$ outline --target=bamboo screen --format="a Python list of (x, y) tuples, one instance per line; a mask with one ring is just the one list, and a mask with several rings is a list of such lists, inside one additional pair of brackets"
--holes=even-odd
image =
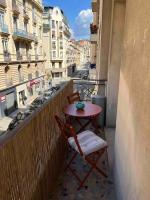
[(66, 149), (64, 142), (60, 136), (60, 133), (55, 122), (54, 114), (62, 114), (62, 107), (67, 103), (66, 96), (72, 93), (73, 87), (72, 81), (70, 81), (51, 101), (43, 108), (19, 131), (4, 145), (0, 148), (0, 200), (47, 200), (50, 194), (55, 187), (56, 182), (61, 172), (64, 160)]

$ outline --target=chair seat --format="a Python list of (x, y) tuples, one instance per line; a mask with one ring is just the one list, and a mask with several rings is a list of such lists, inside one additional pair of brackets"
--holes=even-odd
[[(101, 138), (91, 131), (89, 130), (85, 130), (87, 131), (84, 131), (78, 134), (77, 137), (78, 141), (84, 155), (86, 156), (103, 148), (107, 147), (107, 142), (105, 141)], [(71, 147), (74, 149), (79, 152), (78, 148), (73, 137), (70, 137), (69, 139), (68, 137), (68, 141)]]

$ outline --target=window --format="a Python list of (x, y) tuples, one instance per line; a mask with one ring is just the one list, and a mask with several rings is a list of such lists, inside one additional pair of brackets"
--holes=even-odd
[(63, 49), (63, 42), (60, 42), (60, 49)]
[(35, 77), (38, 78), (39, 76), (39, 71), (36, 71), (35, 73)]
[(52, 28), (55, 29), (55, 22), (56, 21), (52, 20)]
[(2, 41), (3, 50), (4, 52), (8, 52), (8, 40), (4, 39)]
[(3, 27), (4, 25), (4, 13), (2, 12), (0, 12), (0, 27)]
[(64, 38), (63, 37), (63, 35), (61, 31), (59, 34), (60, 35), (60, 39)]
[(8, 66), (5, 67), (5, 72), (6, 84), (7, 86), (11, 86), (12, 84), (12, 80), (10, 67)]
[(59, 68), (62, 68), (62, 64), (63, 63), (59, 62)]
[(55, 39), (56, 37), (56, 32), (54, 31), (52, 31), (52, 38)]
[(52, 62), (52, 68), (55, 68), (55, 64), (56, 63)]
[(61, 50), (60, 54), (60, 58), (63, 59), (63, 52)]
[(20, 64), (18, 67), (19, 78), (19, 82), (20, 82), (24, 81), (23, 72), (22, 66)]
[(55, 49), (56, 49), (56, 42), (52, 42), (52, 48)]
[(56, 51), (53, 51), (52, 54), (53, 58), (56, 58)]
[(60, 20), (59, 25), (60, 30), (62, 30), (62, 22)]
[(17, 22), (17, 17), (13, 17), (13, 26), (15, 31), (16, 31), (18, 27)]
[(28, 31), (28, 27), (27, 29), (28, 25), (26, 21), (24, 23), (24, 29), (27, 33)]

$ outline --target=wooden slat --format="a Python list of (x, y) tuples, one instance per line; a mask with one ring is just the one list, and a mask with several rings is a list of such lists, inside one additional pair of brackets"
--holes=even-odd
[(62, 115), (62, 109), (67, 103), (66, 96), (72, 93), (73, 89), (73, 84), (71, 80), (65, 87), (62, 91), (61, 91), (40, 111), (19, 131), (1, 147), (0, 152), (0, 200), (42, 200), (47, 200), (50, 194), (56, 186), (57, 180), (61, 172), (64, 160), (66, 153), (66, 146), (64, 142), (61, 137), (60, 133), (55, 122), (54, 114)]

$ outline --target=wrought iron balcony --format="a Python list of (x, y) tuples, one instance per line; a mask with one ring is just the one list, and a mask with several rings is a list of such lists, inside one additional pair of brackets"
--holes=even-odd
[(4, 24), (0, 24), (0, 34), (9, 35), (8, 25)]
[(7, 7), (6, 0), (0, 0), (0, 7), (5, 8)]
[(28, 42), (34, 41), (34, 35), (24, 30), (20, 29), (16, 29), (13, 34), (14, 39), (16, 40), (20, 39), (18, 40), (25, 40), (30, 41)]
[(5, 51), (4, 54), (4, 62), (10, 62), (11, 60), (11, 54), (7, 51)]

